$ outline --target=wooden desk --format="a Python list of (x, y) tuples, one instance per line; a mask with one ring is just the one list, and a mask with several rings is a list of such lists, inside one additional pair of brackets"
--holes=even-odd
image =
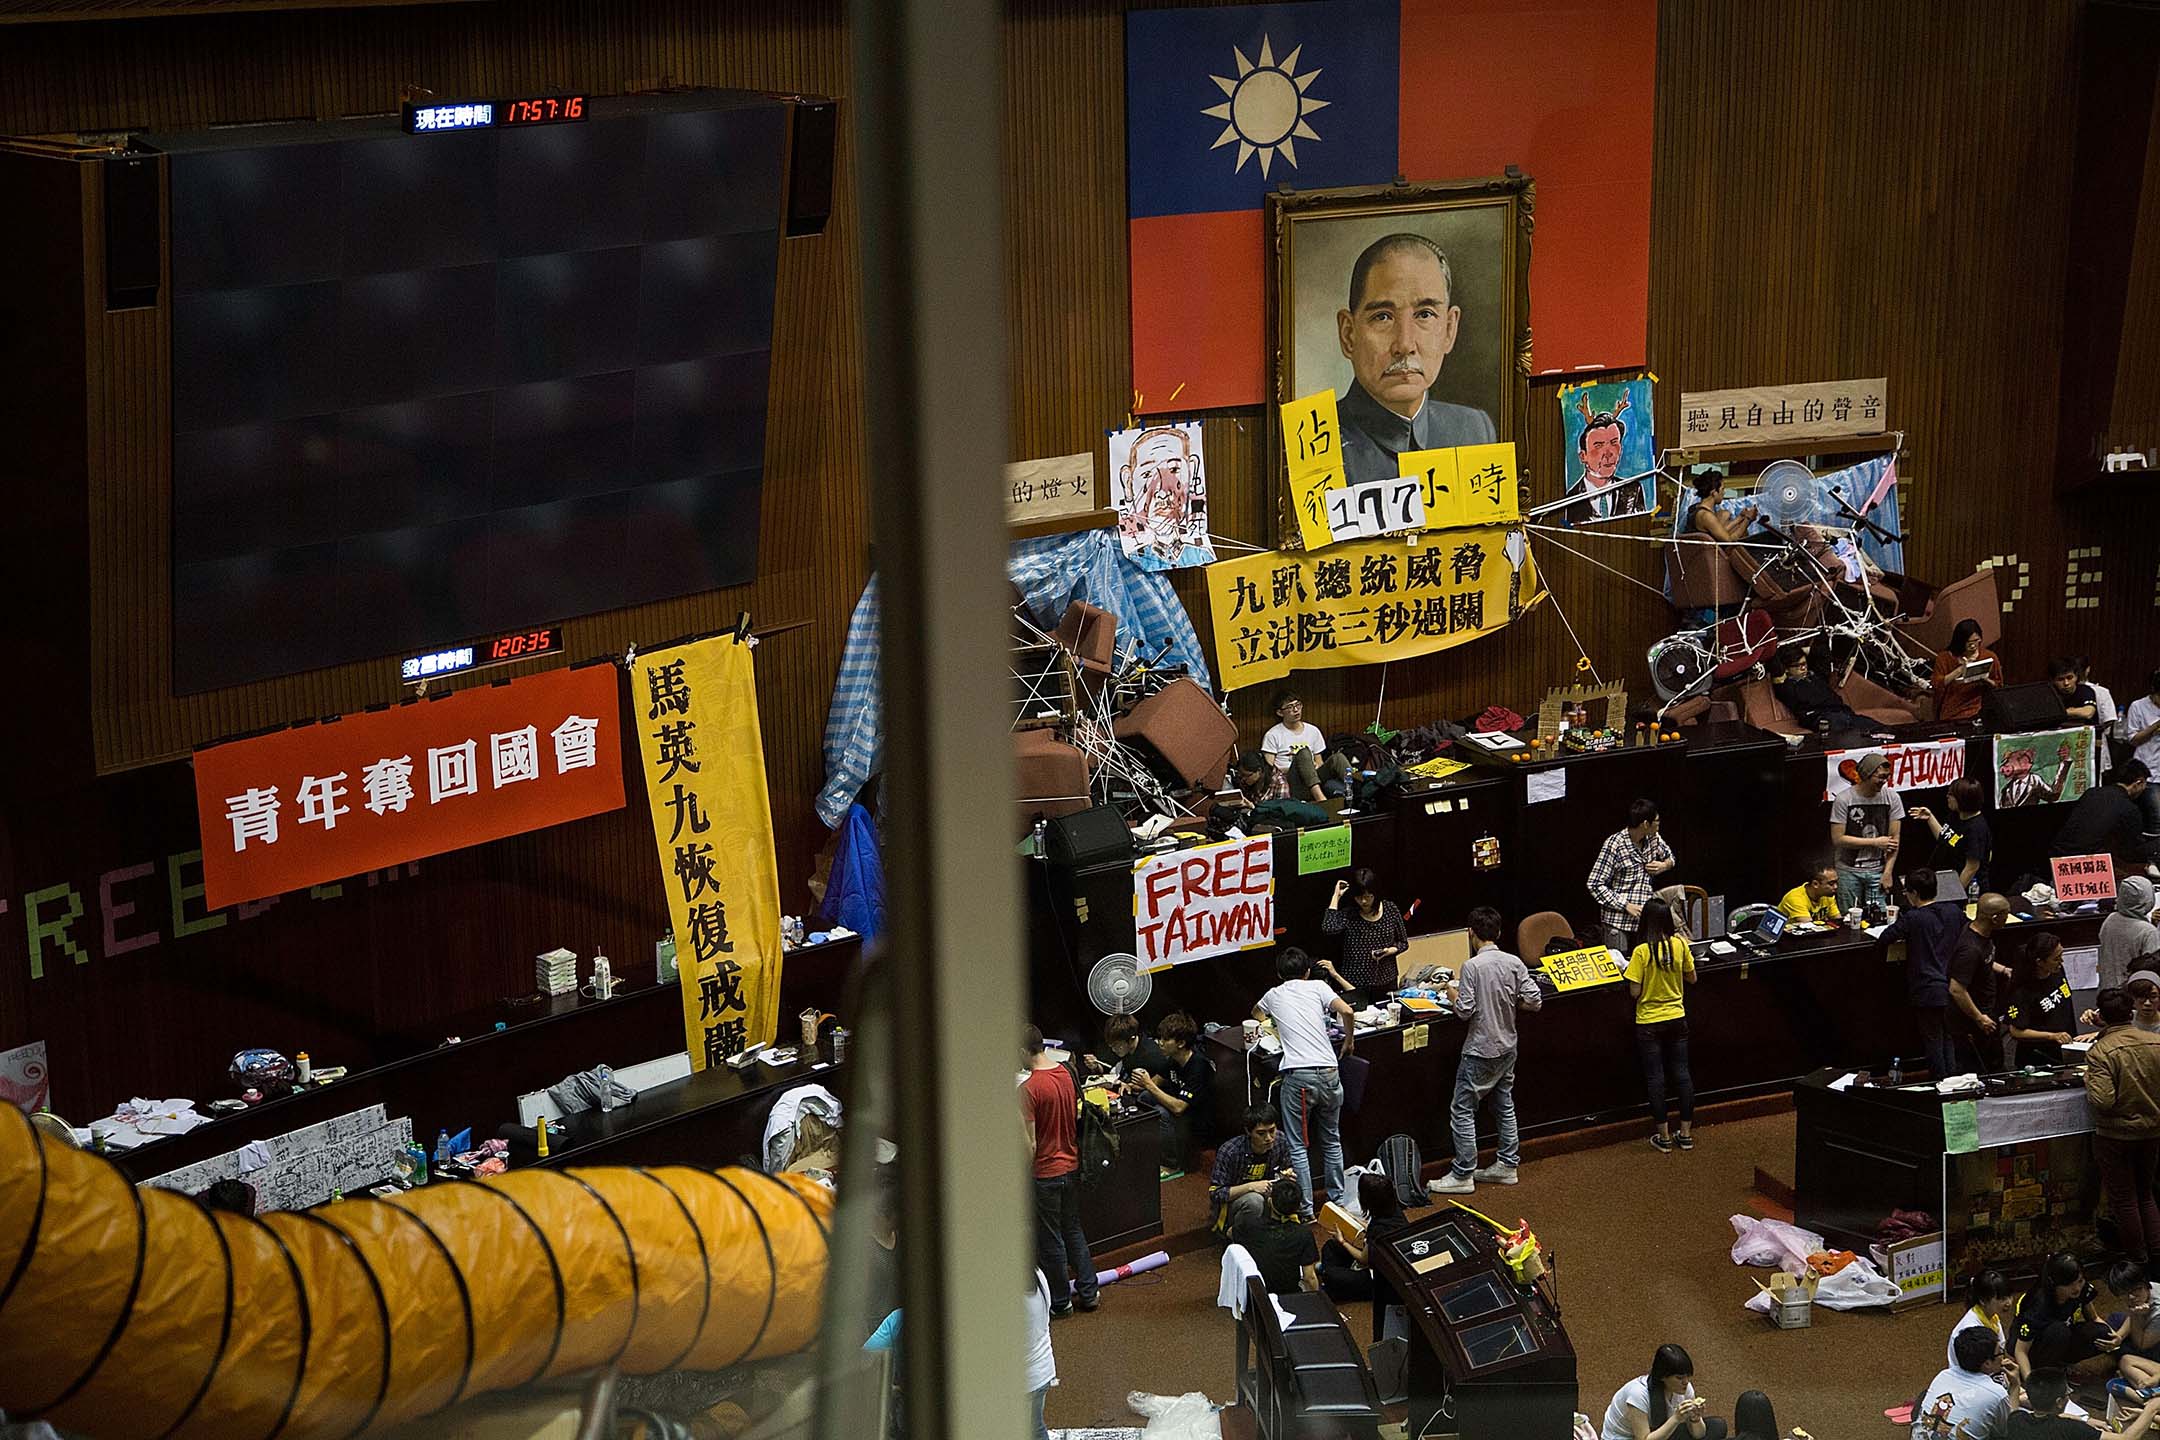
[[(1778, 1092), (1820, 1066), (1884, 1069), (1895, 1055), (1919, 1063), (1920, 1041), (1906, 997), (1904, 970), (1882, 943), (1857, 930), (1789, 937), (1770, 953), (1717, 957), (1698, 947), (1698, 983), (1689, 988), (1690, 1060), (1697, 1105)], [(1648, 1115), (1634, 1039), (1633, 1005), (1623, 982), (1548, 997), (1542, 1010), (1522, 1014), (1514, 1097), (1523, 1136), (1553, 1134)], [(1449, 1015), (1427, 1022), (1424, 1047), (1405, 1050), (1407, 1024), (1360, 1033), (1354, 1052), (1370, 1064), (1361, 1106), (1342, 1119), (1346, 1163), (1367, 1159), (1393, 1133), (1411, 1134), (1429, 1165), (1453, 1154), (1449, 1107), (1466, 1022)], [(1247, 1104), (1272, 1101), (1273, 1061), (1257, 1058), (1248, 1102), (1244, 1058), (1235, 1047), (1238, 1032), (1224, 1031), (1225, 1040), (1210, 1039), (1219, 1114), (1237, 1117)], [(2024, 922), (2005, 933), (2011, 943), (2021, 934), (2053, 929), (2070, 945), (2093, 943), (2097, 916)], [(1481, 1115), (1481, 1142), (1492, 1143), (1490, 1121)]]
[(1124, 1114), (1115, 1123), (1120, 1145), (1116, 1163), (1107, 1179), (1080, 1193), (1080, 1224), (1092, 1252), (1100, 1254), (1160, 1239), (1163, 1233), (1159, 1178), (1161, 1154), (1159, 1117), (1153, 1110)]
[(540, 1164), (553, 1168), (571, 1165), (649, 1165), (684, 1164), (708, 1168), (739, 1164), (760, 1169), (764, 1127), (775, 1102), (788, 1090), (800, 1084), (818, 1084), (845, 1099), (846, 1067), (799, 1062), (781, 1068), (755, 1063), (741, 1071), (718, 1066), (641, 1093), (634, 1102), (611, 1111), (588, 1110), (563, 1119), (563, 1139)]
[[(411, 1117), (416, 1138), (428, 1146), (440, 1128), (456, 1132), (468, 1126), (484, 1139), (503, 1121), (515, 1118), (517, 1097), (602, 1063), (621, 1068), (683, 1049), (682, 994), (675, 985), (622, 987), (605, 1003), (574, 994), (454, 1017), (444, 1020), (440, 1034), (465, 1036), (461, 1043), (411, 1052), (327, 1086), (308, 1088), (112, 1158), (137, 1181), (380, 1102), (390, 1117)], [(809, 1005), (840, 1013), (847, 983), (860, 953), (860, 941), (851, 939), (789, 952), (784, 963), (780, 1008), (783, 1042), (794, 1028), (794, 1013)]]

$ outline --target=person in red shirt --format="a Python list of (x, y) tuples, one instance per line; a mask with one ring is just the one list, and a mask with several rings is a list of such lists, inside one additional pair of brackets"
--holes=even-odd
[(1070, 1071), (1046, 1054), (1041, 1028), (1029, 1024), (1023, 1031), (1022, 1046), (1026, 1072), (1019, 1098), (1024, 1127), (1033, 1151), (1033, 1181), (1036, 1194), (1038, 1260), (1050, 1286), (1053, 1317), (1069, 1316), (1075, 1308), (1093, 1312), (1099, 1305), (1097, 1277), (1079, 1218), (1078, 1169), (1078, 1097)]

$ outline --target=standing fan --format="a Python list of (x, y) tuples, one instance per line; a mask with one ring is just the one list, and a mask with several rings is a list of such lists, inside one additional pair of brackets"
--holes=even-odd
[(1820, 522), (1825, 506), (1822, 487), (1817, 476), (1803, 463), (1785, 458), (1766, 466), (1758, 478), (1756, 500), (1761, 520), (1783, 533), (1795, 525)]
[(1128, 953), (1114, 953), (1102, 957), (1092, 968), (1087, 981), (1089, 999), (1102, 1014), (1113, 1016), (1138, 1013), (1152, 996), (1152, 976), (1140, 970), (1138, 956)]

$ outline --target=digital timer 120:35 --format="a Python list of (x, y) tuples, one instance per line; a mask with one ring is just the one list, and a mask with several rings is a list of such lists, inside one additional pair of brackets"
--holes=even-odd
[(560, 642), (560, 628), (555, 627), (499, 637), (490, 644), (488, 655), (490, 662), (530, 657), (551, 652)]

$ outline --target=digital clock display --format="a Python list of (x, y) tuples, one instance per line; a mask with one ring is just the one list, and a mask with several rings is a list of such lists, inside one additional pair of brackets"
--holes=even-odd
[(556, 625), (515, 632), (404, 658), (401, 662), (401, 680), (409, 683), (559, 652), (563, 643), (562, 626)]
[(588, 117), (588, 98), (582, 93), (499, 100), (407, 103), (401, 108), (402, 128), (408, 133), (429, 133), (581, 121)]

